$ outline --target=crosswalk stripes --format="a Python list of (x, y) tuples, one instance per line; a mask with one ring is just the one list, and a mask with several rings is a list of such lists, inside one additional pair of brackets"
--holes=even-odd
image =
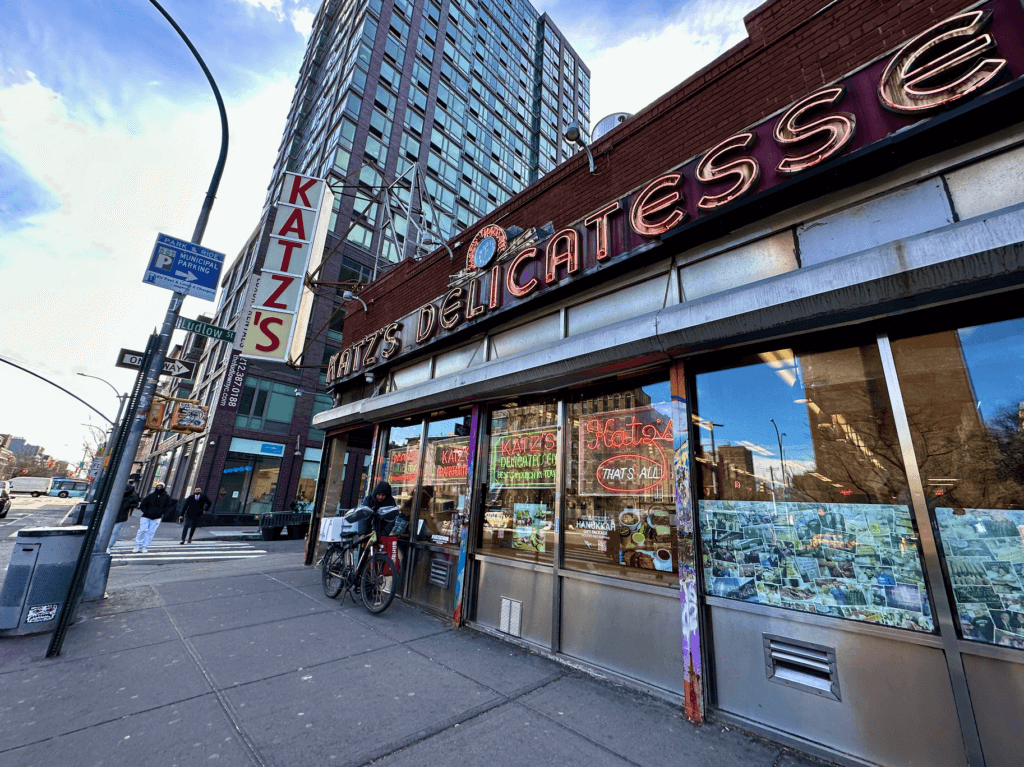
[(117, 543), (111, 552), (112, 564), (142, 565), (147, 564), (172, 564), (198, 562), (223, 561), (258, 558), (266, 554), (266, 550), (259, 549), (249, 543), (224, 541), (195, 541), (190, 544), (181, 545), (176, 541), (152, 541), (147, 553), (133, 553), (134, 541)]

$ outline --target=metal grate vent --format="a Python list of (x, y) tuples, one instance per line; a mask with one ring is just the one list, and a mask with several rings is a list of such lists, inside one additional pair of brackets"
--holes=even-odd
[(764, 652), (767, 678), (771, 681), (792, 687), (835, 700), (841, 700), (835, 649), (798, 640), (763, 633)]
[(517, 637), (521, 637), (522, 602), (505, 597), (501, 597), (500, 631)]
[(450, 573), (450, 568), (447, 556), (442, 554), (436, 554), (431, 558), (429, 582), (444, 589), (448, 588)]

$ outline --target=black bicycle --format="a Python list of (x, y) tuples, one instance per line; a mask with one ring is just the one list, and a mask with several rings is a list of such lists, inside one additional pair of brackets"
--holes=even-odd
[(392, 558), (384, 552), (379, 541), (381, 527), (390, 524), (380, 513), (361, 507), (345, 516), (346, 521), (369, 527), (369, 532), (363, 533), (359, 531), (329, 545), (322, 561), (322, 581), (325, 594), (332, 599), (344, 592), (343, 596), (354, 590), (358, 592), (365, 607), (372, 614), (382, 613), (393, 602), (398, 571)]

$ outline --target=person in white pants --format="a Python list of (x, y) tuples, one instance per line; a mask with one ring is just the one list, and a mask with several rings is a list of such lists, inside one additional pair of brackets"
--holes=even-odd
[(148, 553), (148, 548), (160, 524), (162, 518), (166, 512), (173, 510), (174, 500), (166, 493), (164, 483), (158, 482), (154, 491), (146, 496), (140, 503), (140, 508), (143, 516), (140, 520), (140, 526), (135, 541), (133, 553), (138, 553), (141, 548), (142, 553)]

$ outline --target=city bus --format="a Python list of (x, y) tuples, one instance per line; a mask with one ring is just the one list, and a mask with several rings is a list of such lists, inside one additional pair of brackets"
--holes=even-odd
[(61, 478), (54, 478), (50, 489), (47, 495), (61, 498), (74, 497), (84, 497), (89, 489), (90, 483), (82, 480), (67, 479)]

